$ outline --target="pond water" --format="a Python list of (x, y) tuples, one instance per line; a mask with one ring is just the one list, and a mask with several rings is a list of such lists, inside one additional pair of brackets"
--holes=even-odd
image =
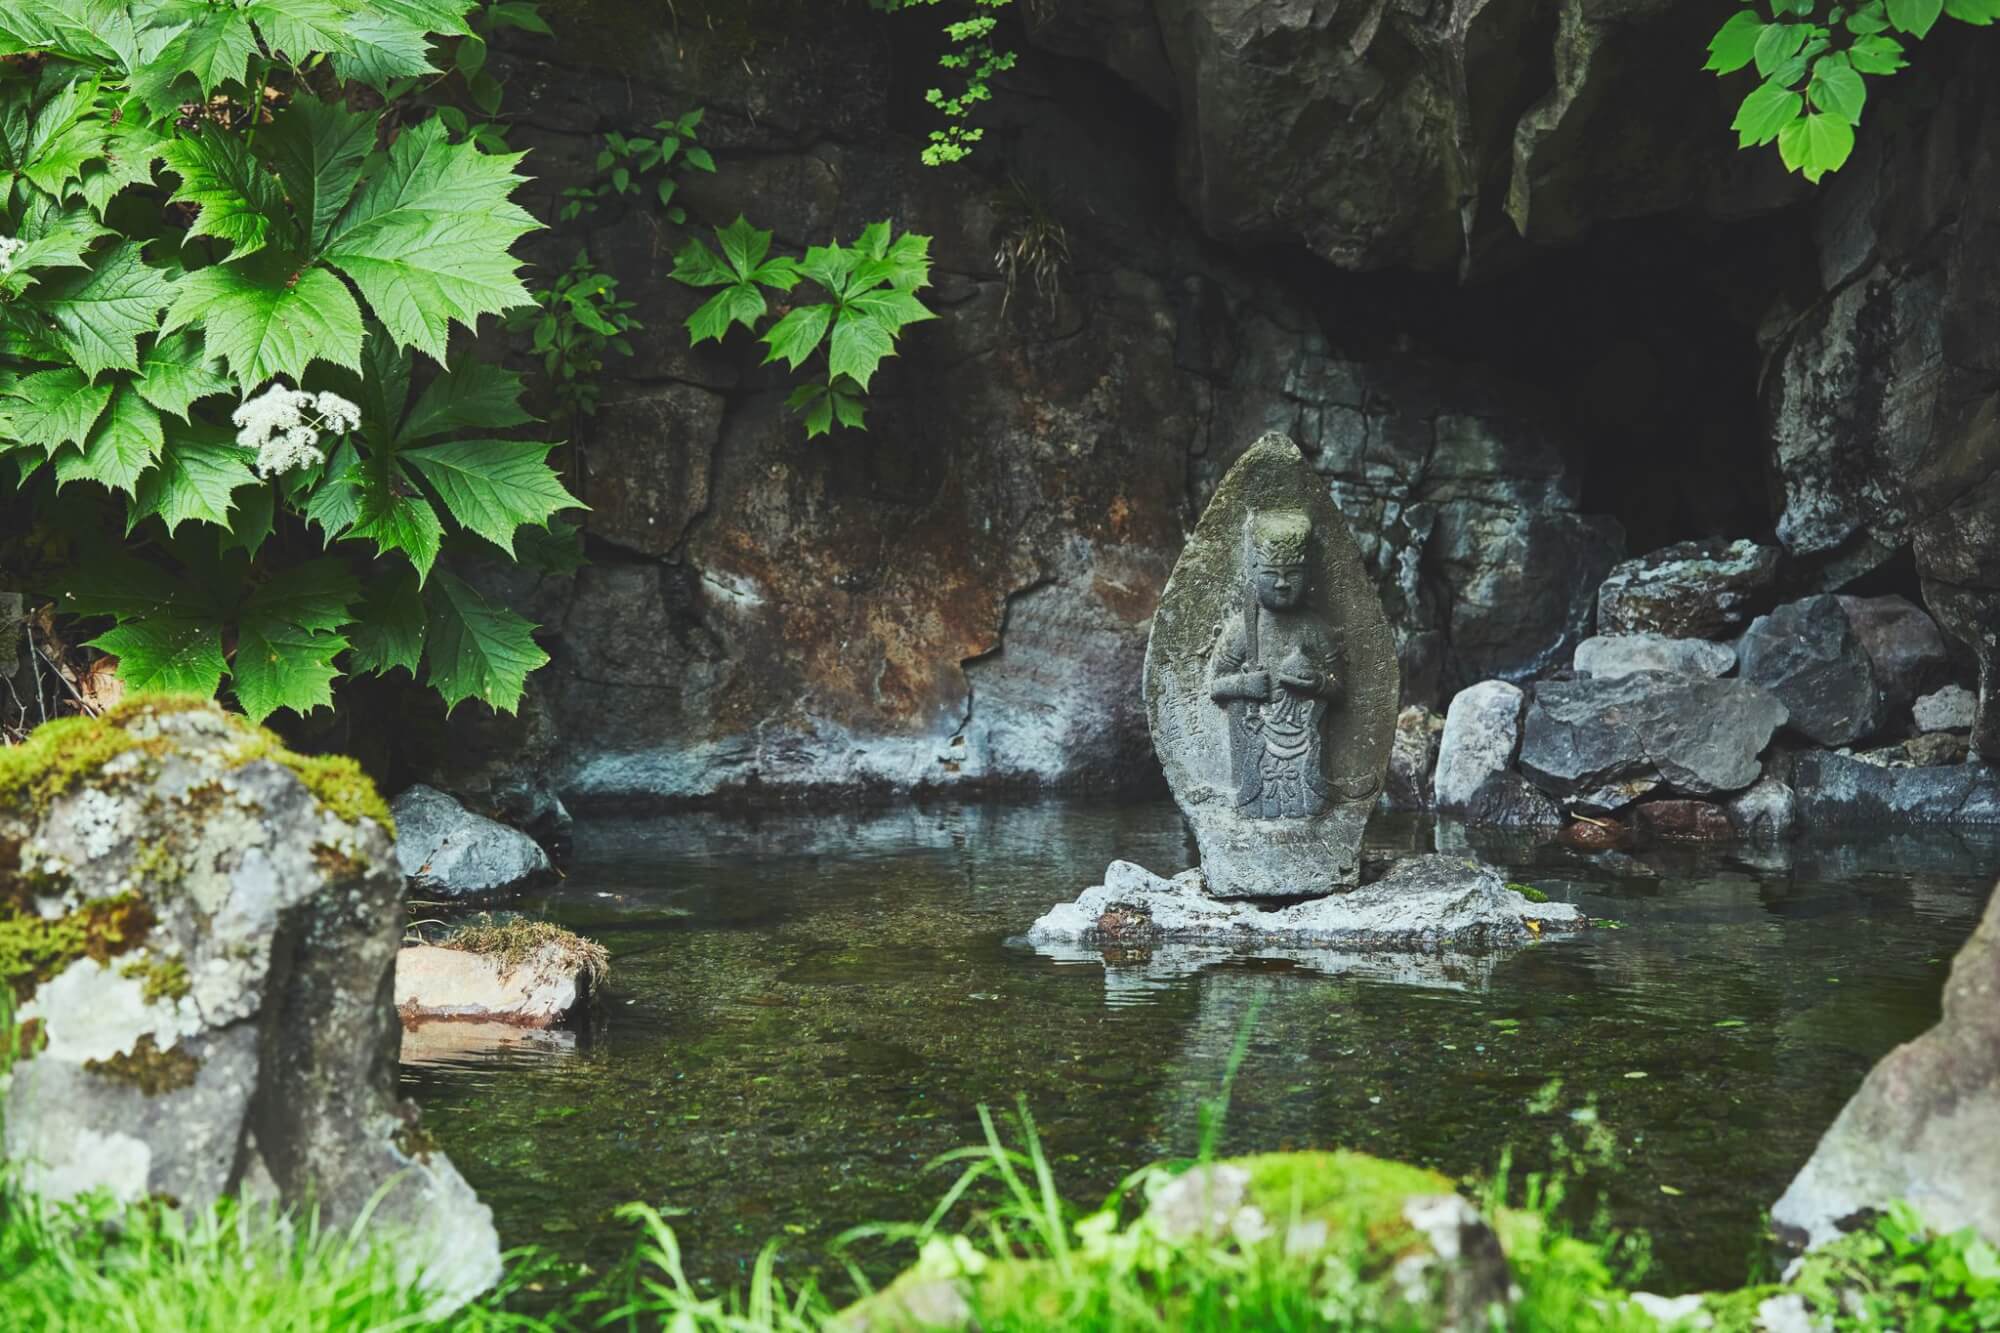
[[(1490, 1171), (1505, 1148), (1534, 1168), (1588, 1103), (1619, 1144), (1601, 1187), (1616, 1222), (1654, 1235), (1656, 1290), (1740, 1283), (1767, 1210), (1875, 1059), (1934, 1022), (1948, 961), (1975, 924), (2000, 861), (2000, 837), (1863, 834), (1838, 843), (1678, 849), (1623, 856), (1482, 840), (1479, 854), (1591, 915), (1621, 923), (1418, 983), (1330, 970), (1312, 959), (1050, 956), (1008, 942), (1050, 904), (1089, 885), (1115, 856), (1171, 874), (1191, 860), (1177, 813), (1166, 804), (925, 807), (878, 814), (799, 814), (730, 821), (709, 815), (584, 824), (567, 882), (526, 907), (604, 941), (614, 961), (602, 1019), (572, 1042), (515, 1042), (500, 1050), (407, 1048), (402, 1082), (455, 1162), (494, 1209), (503, 1239), (603, 1265), (628, 1253), (631, 1233), (612, 1211), (633, 1198), (674, 1209), (693, 1274), (733, 1282), (769, 1237), (803, 1265), (853, 1223), (921, 1218), (949, 1182), (925, 1164), (978, 1136), (978, 1107), (1027, 1100), (1072, 1200), (1095, 1199), (1138, 1165), (1195, 1150), (1198, 1104), (1216, 1090), (1245, 1015), (1259, 1011), (1222, 1138), (1224, 1152), (1343, 1146), (1428, 1165), (1468, 1181)], [(1369, 837), (1378, 861), (1451, 840), (1425, 823), (1378, 820)]]

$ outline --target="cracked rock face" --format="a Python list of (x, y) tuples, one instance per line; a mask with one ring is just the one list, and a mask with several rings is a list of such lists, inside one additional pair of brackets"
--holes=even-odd
[(2000, 824), (2000, 768), (1981, 762), (1909, 767), (1888, 766), (1841, 754), (1808, 750), (1797, 757), (1794, 779), (1799, 821), (1805, 825), (1899, 825)]
[(1786, 706), (1790, 728), (1822, 746), (1846, 746), (1873, 733), (1882, 724), (1884, 702), (1872, 660), (1852, 626), (1840, 599), (1823, 595), (1787, 604), (1753, 621), (1738, 647), (1742, 678), (1770, 691)]
[(5, 1152), (30, 1190), (59, 1199), (97, 1188), (127, 1200), (165, 1195), (195, 1207), (229, 1193), (318, 1206), (323, 1224), (342, 1229), (372, 1206), (371, 1228), (446, 1302), (463, 1301), (492, 1283), (501, 1268), (491, 1215), (442, 1154), (405, 1146), (415, 1113), (395, 1098), (394, 1063), (400, 1030), (388, 991), (402, 923), (402, 883), (379, 804), (356, 770), (337, 788), (309, 764), (310, 788), (264, 733), (206, 703), (138, 701), (96, 721), (30, 741), (39, 774), (64, 773), (66, 785), (54, 794), (16, 788), (0, 809), (0, 916), (80, 932), (47, 974), (10, 977), (34, 1051), (14, 1067), (6, 1097)]
[(1731, 793), (1748, 787), (1760, 778), (1759, 756), (1787, 715), (1785, 705), (1764, 689), (1739, 679), (1708, 680), (1661, 672), (1638, 672), (1624, 677), (1543, 683), (1535, 686), (1524, 720), (1519, 766), (1537, 786), (1573, 807), (1613, 813), (1663, 785), (1687, 795), (1704, 796)]
[(1837, 1236), (1841, 1222), (1866, 1208), (1879, 1208), (1901, 1199), (1909, 1202), (1941, 1233), (1972, 1226), (1990, 1242), (2000, 1243), (2000, 894), (1995, 894), (1979, 926), (1954, 961), (1944, 994), (1942, 1019), (1933, 1029), (1892, 1051), (1877, 1064), (1821, 1140), (1811, 1158), (1771, 1210), (1775, 1225), (1816, 1245)]
[(1617, 565), (1598, 591), (1597, 626), (1600, 635), (1651, 634), (1683, 639), (1701, 639), (1727, 636), (1742, 626), (1776, 580), (1779, 551), (1744, 540), (1682, 542)]

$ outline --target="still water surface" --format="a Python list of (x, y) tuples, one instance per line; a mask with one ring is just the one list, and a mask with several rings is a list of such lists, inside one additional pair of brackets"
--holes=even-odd
[[(605, 942), (614, 968), (602, 1021), (570, 1046), (432, 1052), (402, 1075), (444, 1148), (495, 1211), (503, 1239), (603, 1265), (627, 1253), (631, 1235), (611, 1210), (633, 1198), (676, 1209), (691, 1273), (733, 1282), (768, 1237), (805, 1263), (850, 1224), (922, 1217), (947, 1182), (925, 1164), (978, 1135), (977, 1107), (1027, 1099), (1072, 1199), (1094, 1199), (1141, 1163), (1194, 1150), (1197, 1103), (1214, 1092), (1245, 1014), (1262, 1005), (1223, 1136), (1225, 1152), (1344, 1146), (1420, 1163), (1469, 1180), (1491, 1170), (1504, 1148), (1533, 1168), (1586, 1102), (1618, 1138), (1618, 1161), (1603, 1185), (1615, 1220), (1653, 1233), (1657, 1290), (1739, 1283), (1766, 1210), (1875, 1059), (1933, 1022), (1950, 958), (1975, 924), (2000, 859), (2000, 836), (1858, 834), (1841, 842), (1586, 855), (1555, 847), (1480, 843), (1480, 854), (1592, 916), (1622, 923), (1417, 985), (1275, 958), (1046, 956), (1008, 942), (1050, 904), (1091, 884), (1114, 856), (1172, 874), (1190, 859), (1177, 814), (1163, 803), (1113, 808), (1054, 804), (726, 820), (710, 815), (584, 824), (567, 882), (526, 906)], [(1377, 820), (1370, 854), (1382, 860), (1435, 845), (1427, 824)], [(1528, 1109), (1553, 1078), (1564, 1082), (1551, 1111)]]

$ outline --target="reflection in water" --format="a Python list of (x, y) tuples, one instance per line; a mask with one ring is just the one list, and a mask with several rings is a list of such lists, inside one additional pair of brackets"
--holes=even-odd
[[(1551, 1078), (1563, 1078), (1565, 1108), (1592, 1098), (1622, 1145), (1608, 1193), (1617, 1220), (1656, 1233), (1660, 1287), (1738, 1282), (1760, 1219), (1875, 1058), (1933, 1022), (1945, 968), (1982, 908), (2000, 841), (1905, 835), (1778, 849), (1698, 848), (1599, 856), (1475, 836), (1460, 844), (1618, 927), (1431, 975), (1372, 975), (1332, 960), (1264, 950), (1238, 956), (1042, 954), (1007, 943), (1051, 904), (1094, 882), (1114, 857), (1170, 873), (1191, 859), (1177, 814), (1165, 806), (951, 807), (724, 821), (708, 814), (583, 826), (571, 878), (531, 908), (604, 940), (614, 957), (604, 1017), (571, 1054), (442, 1052), (402, 1073), (436, 1135), (495, 1210), (504, 1238), (608, 1263), (630, 1240), (610, 1210), (631, 1198), (679, 1208), (692, 1271), (730, 1281), (772, 1235), (804, 1260), (852, 1222), (920, 1216), (946, 1184), (924, 1164), (977, 1135), (977, 1106), (1028, 1101), (1073, 1198), (1091, 1199), (1140, 1163), (1194, 1147), (1197, 1103), (1213, 1093), (1250, 1004), (1263, 1006), (1230, 1110), (1224, 1150), (1353, 1146), (1474, 1177), (1511, 1145), (1524, 1169), (1538, 1165), (1565, 1116), (1524, 1109)], [(1370, 831), (1375, 864), (1463, 835), (1406, 821)]]

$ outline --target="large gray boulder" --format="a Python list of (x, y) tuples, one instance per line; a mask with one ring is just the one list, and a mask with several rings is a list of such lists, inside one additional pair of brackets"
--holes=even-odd
[(1935, 1028), (1890, 1052), (1874, 1068), (1822, 1138), (1812, 1156), (1773, 1207), (1772, 1219), (1778, 1228), (1814, 1246), (1836, 1237), (1845, 1221), (1866, 1210), (1906, 1199), (1941, 1233), (1969, 1226), (2000, 1245), (2000, 893), (1995, 893), (1978, 928), (1956, 957), (1943, 996), (1943, 1016)]
[(519, 891), (546, 880), (554, 871), (548, 855), (535, 840), (513, 828), (465, 809), (454, 797), (420, 783), (397, 795), (392, 806), (397, 827), (396, 856), (413, 893), (451, 898), (489, 897)]
[(1797, 756), (1794, 777), (1800, 823), (1812, 826), (1920, 824), (2000, 824), (2000, 767), (1978, 762), (1933, 766), (1889, 766), (1842, 754), (1808, 751)]
[(1766, 690), (1740, 680), (1709, 680), (1662, 672), (1639, 672), (1625, 677), (1538, 683), (1526, 710), (1519, 765), (1536, 785), (1576, 807), (1612, 812), (1665, 784), (1686, 795), (1706, 796), (1735, 792), (1750, 786), (1760, 775), (1759, 756), (1787, 715), (1784, 705)]
[(1885, 713), (1874, 667), (1839, 598), (1821, 594), (1784, 605), (1752, 622), (1738, 647), (1741, 677), (1772, 692), (1787, 707), (1790, 728), (1816, 743), (1829, 746), (1846, 746), (1880, 729)]
[(1633, 674), (1638, 671), (1663, 671), (1684, 675), (1714, 678), (1726, 675), (1736, 667), (1736, 652), (1731, 645), (1700, 639), (1672, 638), (1650, 632), (1600, 635), (1579, 643), (1573, 658), (1573, 669), (1578, 675), (1606, 679)]
[(31, 968), (0, 979), (14, 990), (25, 1049), (5, 1092), (5, 1156), (29, 1191), (53, 1200), (101, 1190), (120, 1200), (169, 1199), (198, 1208), (226, 1194), (318, 1211), (321, 1225), (337, 1232), (359, 1222), (446, 1303), (466, 1300), (500, 1276), (499, 1248), (489, 1210), (417, 1129), (417, 1109), (396, 1099), (395, 1066), (400, 1027), (389, 993), (404, 919), (385, 806), (352, 762), (294, 757), (265, 732), (204, 702), (140, 699), (95, 720), (51, 724), (0, 757), (0, 899), (10, 931), (38, 934), (50, 946)]
[(1682, 542), (1618, 564), (1604, 581), (1598, 592), (1597, 628), (1600, 635), (1649, 633), (1678, 638), (1711, 638), (1733, 634), (1768, 595), (1778, 573), (1779, 551), (1741, 539), (1731, 542), (1716, 540)]
[(1947, 680), (1952, 664), (1945, 640), (1934, 619), (1921, 607), (1901, 596), (1857, 597), (1842, 595), (1837, 600), (1873, 670), (1883, 718), (1909, 709), (1920, 695)]
[(1512, 769), (1521, 738), (1521, 718), (1526, 696), (1521, 688), (1504, 681), (1485, 681), (1461, 691), (1453, 698), (1445, 720), (1434, 784), (1437, 812), (1465, 824), (1507, 827), (1548, 827), (1563, 822), (1557, 806)]
[(1434, 809), (1434, 775), (1445, 718), (1419, 704), (1403, 708), (1398, 715), (1385, 786), (1379, 806), (1391, 812), (1419, 812)]

